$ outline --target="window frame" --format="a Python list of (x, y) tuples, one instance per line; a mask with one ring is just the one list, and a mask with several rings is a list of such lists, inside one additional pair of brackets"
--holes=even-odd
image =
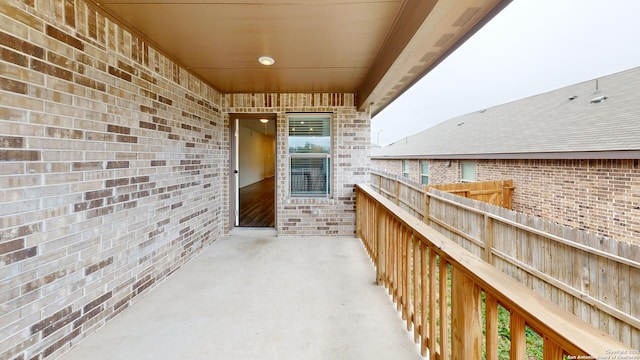
[[(475, 182), (476, 180), (476, 162), (474, 161), (461, 161), (460, 164), (460, 179), (462, 183), (466, 183)], [(465, 178), (465, 173), (464, 169), (466, 163), (466, 165), (471, 165), (473, 168), (473, 179), (467, 178)]]
[(410, 169), (409, 160), (402, 160), (403, 173), (403, 177), (408, 178), (409, 178), (409, 171)]
[[(288, 197), (294, 199), (327, 199), (332, 197), (333, 187), (333, 175), (334, 171), (333, 167), (334, 137), (334, 132), (333, 128), (334, 122), (334, 117), (332, 113), (287, 113), (287, 123), (286, 129), (288, 170)], [(291, 152), (292, 134), (292, 119), (300, 120), (306, 118), (322, 118), (326, 116), (328, 135), (328, 151), (324, 152)], [(294, 191), (293, 170), (294, 159), (307, 159), (311, 160), (324, 159), (324, 166), (319, 167), (324, 169), (320, 175), (324, 177), (324, 192), (302, 191)], [(305, 177), (307, 184), (310, 175), (306, 173)]]
[[(420, 183), (423, 185), (429, 185), (429, 161), (425, 160), (421, 160), (420, 163)], [(424, 165), (426, 165), (426, 173), (424, 170)], [(424, 180), (426, 177), (426, 183)]]

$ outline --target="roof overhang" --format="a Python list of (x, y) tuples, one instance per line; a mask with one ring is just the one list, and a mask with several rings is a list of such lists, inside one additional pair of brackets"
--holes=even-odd
[[(222, 0), (101, 0), (94, 3), (114, 20), (126, 26), (144, 41), (179, 63), (222, 93), (299, 92), (333, 92), (356, 93), (359, 111), (369, 110), (374, 116), (427, 73), (511, 1), (507, 0), (300, 0), (277, 1)], [(264, 55), (272, 56), (276, 63), (268, 67), (258, 63), (258, 58)]]
[(526, 153), (506, 153), (484, 154), (462, 154), (440, 155), (387, 155), (383, 156), (371, 155), (371, 159), (386, 160), (507, 160), (512, 159), (523, 160), (527, 159), (542, 160), (546, 159), (553, 160), (558, 160), (562, 159), (575, 160), (610, 159), (640, 159), (640, 150), (620, 150), (618, 151), (595, 151), (573, 152), (548, 152)]

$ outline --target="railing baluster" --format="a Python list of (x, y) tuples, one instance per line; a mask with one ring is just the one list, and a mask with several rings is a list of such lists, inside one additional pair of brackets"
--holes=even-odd
[(395, 265), (396, 249), (395, 244), (398, 237), (396, 233), (396, 222), (393, 220), (389, 220), (390, 224), (389, 231), (389, 238), (387, 242), (389, 245), (389, 272), (389, 294), (394, 301), (398, 300), (395, 295), (396, 284), (396, 269)]
[(486, 313), (485, 317), (486, 323), (486, 360), (498, 360), (498, 303), (496, 298), (490, 294), (485, 294), (485, 305)]
[(378, 285), (383, 285), (383, 281), (385, 274), (385, 266), (386, 268), (384, 251), (385, 247), (384, 243), (387, 241), (386, 234), (386, 228), (385, 224), (387, 220), (386, 212), (382, 206), (377, 206), (376, 210), (377, 236), (376, 242), (378, 251), (376, 256), (377, 260), (376, 273), (376, 281)]
[(439, 302), (440, 310), (440, 360), (448, 360), (448, 321), (447, 288), (448, 277), (447, 270), (447, 261), (441, 255), (439, 258), (439, 288), (440, 304)]
[[(399, 238), (401, 234), (399, 230), (399, 225), (396, 221), (394, 226), (393, 245), (393, 261), (392, 259), (393, 265), (393, 284), (394, 284), (392, 296), (394, 302), (398, 303), (398, 291), (399, 287), (398, 278), (399, 278), (398, 273), (398, 250)], [(400, 310), (399, 305), (397, 305), (397, 310)]]
[(428, 305), (428, 295), (429, 283), (427, 269), (427, 264), (428, 248), (424, 242), (420, 238), (419, 246), (420, 250), (421, 284), (421, 314), (420, 318), (421, 322), (421, 355), (426, 357), (429, 334), (428, 311), (427, 303)]
[(451, 291), (452, 305), (451, 303), (452, 314), (451, 315), (452, 359), (469, 360), (480, 360), (482, 356), (482, 333), (481, 318), (482, 314), (481, 297), (481, 291), (478, 285), (459, 269), (452, 267)]
[(420, 261), (421, 255), (419, 247), (420, 239), (415, 236), (415, 233), (412, 237), (412, 257), (413, 263), (412, 282), (413, 286), (412, 299), (412, 303), (413, 307), (411, 311), (412, 315), (411, 319), (413, 324), (414, 332), (414, 342), (419, 344), (420, 334), (422, 330), (420, 323), (421, 309), (421, 278), (420, 274), (421, 272)]
[(430, 360), (436, 360), (436, 334), (438, 330), (436, 320), (436, 296), (437, 292), (436, 281), (436, 252), (431, 248), (429, 248), (429, 316), (430, 320), (429, 331), (429, 338)]
[(402, 273), (402, 316), (403, 320), (406, 320), (407, 326), (407, 330), (411, 331), (408, 308), (410, 303), (409, 298), (409, 260), (408, 255), (409, 241), (410, 233), (406, 227), (402, 226), (403, 231), (402, 242), (401, 251), (402, 249), (401, 265)]
[(525, 322), (524, 318), (517, 313), (511, 310), (510, 321), (510, 337), (511, 341), (510, 358), (513, 359), (524, 359), (525, 357), (526, 344), (525, 333)]

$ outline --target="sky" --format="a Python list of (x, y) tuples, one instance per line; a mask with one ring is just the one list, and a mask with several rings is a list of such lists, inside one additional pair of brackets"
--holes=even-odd
[(371, 141), (383, 146), (426, 129), (451, 118), (632, 68), (640, 65), (640, 0), (514, 0), (508, 6), (427, 75), (372, 119)]

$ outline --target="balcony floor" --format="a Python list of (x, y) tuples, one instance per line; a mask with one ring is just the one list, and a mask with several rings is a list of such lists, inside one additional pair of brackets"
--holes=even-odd
[(375, 271), (358, 239), (339, 237), (276, 237), (267, 231), (237, 230), (232, 234), (216, 242), (168, 278), (132, 307), (126, 310), (97, 332), (91, 335), (62, 357), (61, 360), (110, 359), (279, 359), (421, 359), (418, 351), (383, 287), (375, 286)]

